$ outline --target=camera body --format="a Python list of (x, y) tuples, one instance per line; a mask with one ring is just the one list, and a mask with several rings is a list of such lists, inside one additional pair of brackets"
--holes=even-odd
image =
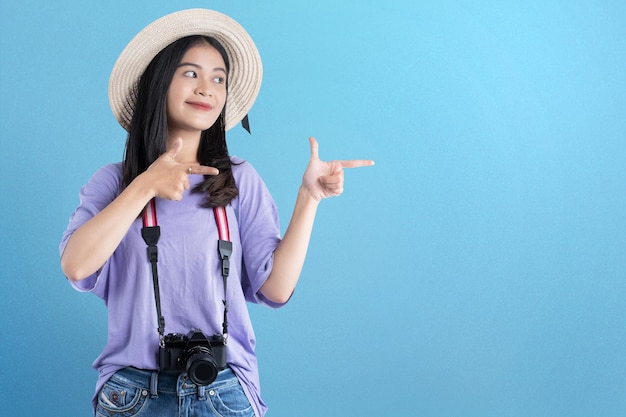
[(192, 330), (187, 335), (176, 333), (166, 334), (159, 349), (159, 367), (161, 372), (178, 373), (185, 372), (193, 383), (201, 386), (210, 384), (216, 379), (218, 372), (226, 367), (226, 339), (221, 335), (217, 334), (208, 338), (200, 330)]

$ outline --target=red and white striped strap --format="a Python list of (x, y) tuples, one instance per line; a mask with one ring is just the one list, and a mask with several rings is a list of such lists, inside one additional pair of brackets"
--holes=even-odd
[(153, 198), (148, 204), (144, 210), (143, 217), (143, 227), (154, 227), (158, 225), (157, 219), (156, 206)]
[[(213, 210), (220, 240), (230, 241), (229, 227), (227, 215), (225, 207), (214, 207)], [(143, 227), (151, 227), (158, 226), (156, 207), (155, 200), (151, 199), (145, 209), (143, 215)]]
[(214, 207), (213, 209), (216, 222), (218, 230), (219, 240), (230, 241), (230, 237), (229, 230), (227, 215), (225, 207)]

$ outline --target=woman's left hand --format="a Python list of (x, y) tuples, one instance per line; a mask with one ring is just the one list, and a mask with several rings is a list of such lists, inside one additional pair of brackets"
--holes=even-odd
[(319, 201), (325, 198), (339, 195), (343, 192), (344, 184), (343, 168), (355, 168), (374, 165), (374, 161), (370, 160), (336, 160), (328, 162), (321, 161), (319, 157), (318, 144), (315, 138), (311, 137), (309, 138), (311, 153), (311, 157), (303, 178), (302, 186), (315, 200)]
[(303, 177), (302, 184), (298, 191), (294, 211), (286, 231), (274, 254), (274, 259), (272, 271), (260, 290), (263, 295), (274, 302), (282, 304), (288, 301), (292, 294), (300, 276), (306, 255), (316, 212), (320, 200), (341, 194), (344, 186), (344, 168), (354, 168), (375, 165), (372, 160), (337, 160), (329, 162), (319, 160), (317, 140), (310, 138), (311, 157)]

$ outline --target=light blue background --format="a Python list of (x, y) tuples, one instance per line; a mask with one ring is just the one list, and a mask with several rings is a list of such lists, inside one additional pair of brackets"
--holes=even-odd
[(327, 1), (61, 1), (1, 1), (1, 204), (0, 312), (3, 333), (0, 350), (0, 410), (7, 416), (87, 416), (96, 376), (90, 365), (106, 341), (106, 309), (96, 296), (74, 292), (66, 282), (59, 267), (57, 246), (82, 186), (100, 165), (121, 160), (125, 136), (108, 108), (107, 83), (114, 60), (134, 34), (157, 17), (182, 8), (207, 6), (234, 16), (253, 35), (263, 57), (265, 74), (261, 95), (251, 113), (252, 137), (238, 127), (230, 135), (231, 152), (252, 161), (274, 194), (286, 227), (309, 152), (307, 136), (317, 136), (323, 159), (373, 158), (377, 166), (346, 172), (346, 193), (321, 205), (308, 260), (295, 296), (287, 307), (277, 311), (250, 306), (257, 333), (263, 392), (272, 416), (626, 416), (626, 166), (626, 3), (622, 1)]

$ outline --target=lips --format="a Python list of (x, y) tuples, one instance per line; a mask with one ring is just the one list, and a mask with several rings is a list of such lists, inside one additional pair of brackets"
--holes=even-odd
[(213, 106), (207, 103), (199, 102), (187, 102), (189, 105), (199, 110), (206, 111), (211, 111), (213, 108)]

